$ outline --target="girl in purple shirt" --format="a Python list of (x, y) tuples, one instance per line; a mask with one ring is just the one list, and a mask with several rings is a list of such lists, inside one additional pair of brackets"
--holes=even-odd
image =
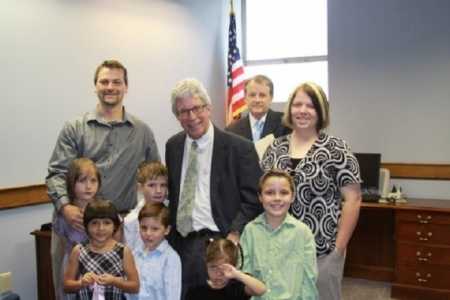
[[(67, 190), (71, 205), (75, 205), (83, 212), (87, 204), (93, 200), (100, 187), (101, 181), (101, 176), (94, 162), (87, 158), (79, 158), (72, 161), (69, 167), (66, 179)], [(74, 299), (72, 295), (63, 293), (63, 276), (68, 257), (76, 244), (87, 241), (87, 236), (85, 231), (81, 231), (72, 227), (66, 220), (63, 215), (57, 213), (53, 221), (53, 234), (57, 235), (57, 241), (59, 241), (58, 251), (52, 253), (52, 259), (55, 282), (55, 288), (57, 295), (57, 299)]]

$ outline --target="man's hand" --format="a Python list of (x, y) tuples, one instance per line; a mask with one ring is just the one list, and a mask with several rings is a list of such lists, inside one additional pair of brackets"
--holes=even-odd
[(84, 232), (85, 230), (83, 223), (83, 215), (79, 207), (76, 206), (71, 204), (66, 204), (68, 205), (63, 206), (61, 210), (62, 214), (67, 222), (74, 228), (79, 231)]

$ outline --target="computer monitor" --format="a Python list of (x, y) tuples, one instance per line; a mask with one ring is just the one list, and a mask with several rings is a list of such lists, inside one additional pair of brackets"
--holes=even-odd
[(362, 179), (361, 187), (363, 194), (379, 194), (379, 182), (381, 159), (381, 153), (354, 153), (354, 154), (358, 161), (360, 168), (361, 179)]

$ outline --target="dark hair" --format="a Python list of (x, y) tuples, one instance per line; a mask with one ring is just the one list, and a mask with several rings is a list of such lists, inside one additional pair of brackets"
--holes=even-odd
[(101, 186), (101, 175), (95, 164), (91, 159), (82, 157), (82, 158), (75, 159), (69, 164), (68, 171), (66, 177), (66, 184), (68, 196), (71, 202), (75, 199), (76, 196), (74, 191), (75, 185), (85, 169), (88, 168), (92, 168), (94, 171), (97, 178), (98, 184), (98, 190)]
[(121, 223), (117, 209), (111, 201), (103, 199), (96, 199), (91, 202), (87, 204), (84, 213), (83, 221), (86, 231), (90, 235), (87, 229), (89, 223), (94, 219), (109, 219), (113, 221), (114, 225), (114, 233), (118, 229)]
[(138, 216), (138, 220), (140, 221), (144, 218), (149, 217), (154, 218), (158, 218), (163, 225), (167, 228), (170, 224), (169, 219), (169, 209), (161, 203), (146, 203), (142, 208), (139, 213)]
[(128, 81), (127, 70), (119, 61), (115, 60), (106, 60), (102, 62), (96, 69), (94, 77), (94, 84), (96, 84), (98, 79), (98, 75), (102, 68), (114, 69), (118, 69), (123, 70), (124, 76), (124, 81), (126, 86), (128, 86)]
[(206, 264), (226, 257), (229, 263), (237, 268), (237, 266), (240, 259), (240, 264), (239, 268), (242, 268), (243, 261), (242, 252), (240, 246), (236, 245), (231, 241), (224, 238), (218, 239), (210, 239), (206, 241)]
[(291, 111), (293, 101), (296, 97), (297, 93), (301, 90), (307, 94), (310, 98), (313, 104), (315, 110), (318, 116), (318, 120), (316, 128), (317, 132), (328, 127), (330, 123), (329, 104), (325, 93), (322, 88), (318, 85), (312, 82), (306, 82), (296, 87), (289, 97), (287, 105), (285, 106), (285, 110), (284, 115), (282, 121), (284, 125), (292, 129), (293, 125)]
[(269, 89), (269, 93), (271, 97), (273, 97), (274, 91), (274, 86), (272, 80), (268, 77), (264, 75), (258, 74), (260, 75), (257, 75), (247, 79), (245, 82), (244, 89), (245, 95), (247, 92), (247, 86), (252, 82), (259, 83), (257, 84), (262, 84), (266, 85)]
[(137, 172), (137, 182), (143, 184), (144, 184), (149, 180), (155, 179), (159, 177), (163, 177), (168, 178), (168, 173), (167, 169), (165, 165), (158, 161), (154, 161), (150, 162), (144, 161), (139, 166)]
[(282, 170), (276, 169), (271, 169), (263, 174), (260, 178), (258, 186), (258, 194), (261, 195), (264, 183), (270, 178), (275, 177), (281, 178), (285, 178), (288, 182), (290, 187), (291, 192), (294, 194), (295, 190), (295, 185), (292, 177), (286, 172)]

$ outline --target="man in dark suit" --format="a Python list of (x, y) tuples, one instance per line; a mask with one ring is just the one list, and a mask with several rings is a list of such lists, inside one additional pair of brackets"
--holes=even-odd
[(256, 217), (262, 210), (257, 198), (257, 184), (261, 173), (256, 152), (252, 143), (240, 137), (219, 130), (210, 121), (211, 103), (208, 95), (200, 82), (194, 79), (188, 79), (178, 82), (171, 94), (172, 110), (184, 130), (167, 140), (165, 158), (169, 173), (169, 204), (172, 229), (170, 241), (179, 254), (182, 262), (183, 276), (183, 296), (189, 287), (205, 284), (207, 276), (204, 254), (206, 242), (212, 238), (226, 237), (238, 244), (241, 231), (246, 223)]
[(270, 107), (273, 97), (273, 82), (267, 76), (261, 75), (257, 75), (245, 81), (245, 100), (247, 104), (249, 113), (248, 115), (234, 122), (227, 127), (226, 130), (244, 137), (245, 138), (255, 142), (267, 135), (272, 134), (277, 137), (290, 133), (291, 130), (283, 125), (281, 121), (283, 113), (271, 110)]

